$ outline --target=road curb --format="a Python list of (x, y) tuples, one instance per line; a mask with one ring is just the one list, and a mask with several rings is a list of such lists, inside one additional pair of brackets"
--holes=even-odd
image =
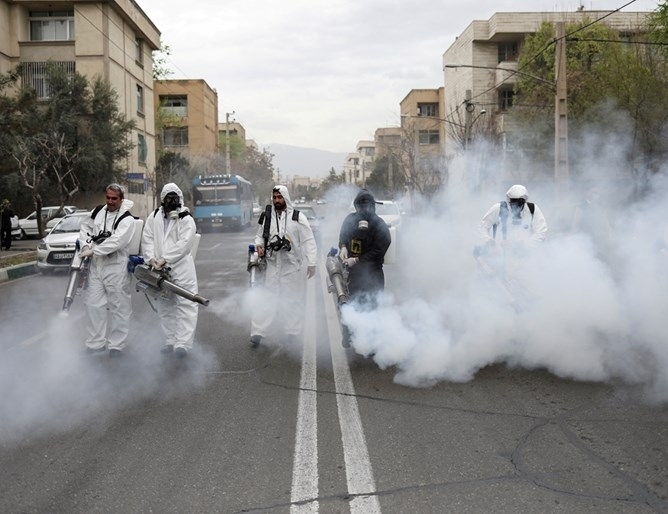
[(36, 261), (28, 262), (29, 263), (20, 264), (0, 269), (0, 283), (31, 275), (37, 273)]

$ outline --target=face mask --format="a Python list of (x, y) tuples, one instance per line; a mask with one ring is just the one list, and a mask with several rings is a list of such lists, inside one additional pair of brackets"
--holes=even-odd
[(165, 212), (165, 217), (167, 217), (174, 211), (180, 207), (178, 195), (171, 193), (166, 195), (163, 201), (163, 208)]
[(518, 199), (510, 199), (509, 202), (513, 220), (519, 220), (521, 217), (521, 213), (526, 201), (522, 197)]

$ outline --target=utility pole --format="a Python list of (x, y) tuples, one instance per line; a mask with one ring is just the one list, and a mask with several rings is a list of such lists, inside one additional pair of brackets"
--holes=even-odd
[(472, 115), (475, 105), (471, 102), (471, 98), (472, 94), (471, 90), (465, 90), (465, 108), (464, 147), (466, 149), (468, 149), (470, 142), (471, 138), (472, 124)]
[(229, 175), (231, 167), (230, 160), (230, 147), (229, 130), (230, 116), (235, 114), (235, 110), (230, 113), (226, 113), (226, 159), (225, 163), (226, 167), (226, 174)]
[(556, 38), (555, 57), (556, 91), (555, 100), (555, 179), (559, 182), (564, 182), (568, 180), (569, 176), (568, 141), (567, 94), (566, 55), (565, 22), (556, 22), (555, 27)]

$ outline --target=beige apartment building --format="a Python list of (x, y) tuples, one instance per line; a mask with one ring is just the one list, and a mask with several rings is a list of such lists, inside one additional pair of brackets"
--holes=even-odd
[[(475, 140), (477, 134), (488, 131), (496, 133), (500, 141), (503, 166), (502, 174), (512, 170), (517, 174), (522, 175), (518, 168), (521, 164), (512, 160), (505, 132), (513, 122), (512, 112), (514, 88), (517, 78), (512, 72), (518, 69), (517, 58), (527, 35), (535, 33), (544, 22), (558, 22), (573, 23), (585, 20), (598, 20), (616, 30), (623, 36), (640, 33), (648, 12), (618, 12), (581, 10), (574, 12), (516, 12), (496, 13), (489, 20), (474, 20), (442, 55), (444, 75), (444, 92), (442, 101), (445, 135), (443, 150), (448, 161)], [(463, 125), (466, 137), (461, 139)]]
[(211, 88), (203, 79), (186, 79), (184, 80), (163, 80), (155, 81), (155, 108), (158, 113), (159, 146), (161, 150), (180, 154), (196, 166), (201, 162), (208, 162), (216, 156), (218, 149), (218, 99), (216, 90)]
[(373, 171), (375, 158), (375, 141), (360, 140), (356, 146), (356, 151), (347, 154), (343, 166), (343, 170), (345, 183), (357, 185), (361, 187), (365, 187), (366, 180)]
[(152, 177), (155, 164), (155, 123), (153, 107), (152, 51), (160, 48), (160, 32), (136, 3), (131, 0), (90, 1), (86, 0), (52, 0), (45, 2), (30, 0), (0, 0), (0, 72), (5, 73), (21, 64), (25, 65), (20, 81), (33, 87), (38, 95), (45, 96), (48, 86), (43, 78), (46, 65), (50, 60), (70, 72), (77, 72), (89, 78), (100, 76), (108, 81), (119, 95), (119, 107), (128, 119), (135, 119), (136, 127), (133, 136), (136, 147), (126, 163), (130, 196), (136, 205), (133, 211), (136, 215), (146, 215), (153, 207)]

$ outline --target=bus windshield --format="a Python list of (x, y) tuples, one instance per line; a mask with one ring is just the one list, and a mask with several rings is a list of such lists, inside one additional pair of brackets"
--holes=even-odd
[(194, 188), (194, 198), (196, 205), (213, 205), (234, 204), (239, 202), (237, 185), (201, 185)]

